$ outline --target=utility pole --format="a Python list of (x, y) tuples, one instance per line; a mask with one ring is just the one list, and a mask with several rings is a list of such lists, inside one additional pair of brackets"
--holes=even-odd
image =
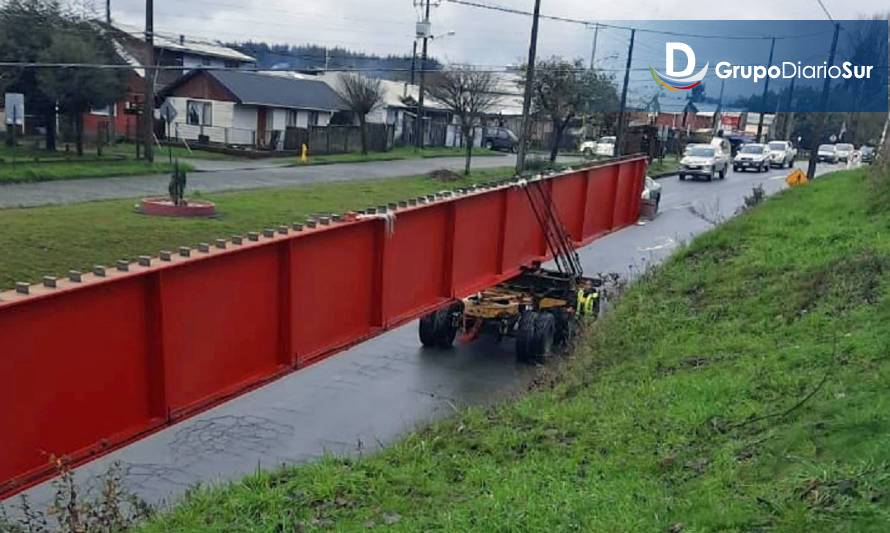
[(414, 85), (415, 81), (416, 59), (417, 55), (417, 41), (416, 36), (413, 43), (412, 61), (411, 64), (410, 85)]
[(622, 155), (621, 147), (624, 135), (624, 127), (627, 95), (629, 80), (629, 76), (632, 60), (635, 36), (635, 29), (631, 29), (630, 40), (626, 65), (625, 74), (621, 96), (618, 120), (618, 126), (616, 134), (615, 155), (618, 156)]
[(590, 69), (593, 70), (595, 66), (595, 62), (597, 45), (599, 26), (600, 27), (599, 23), (595, 23), (594, 30), (594, 35), (592, 45), (591, 57), (590, 62)]
[(111, 23), (111, 0), (106, 0), (106, 22), (109, 26)]
[(793, 126), (795, 115), (793, 108), (793, 95), (796, 77), (792, 77), (790, 85), (787, 106), (788, 111), (785, 126), (785, 140), (790, 141), (793, 130)]
[(540, 6), (541, 0), (535, 0), (534, 12), (532, 25), (528, 60), (524, 92), (524, 97), (522, 115), (522, 129), (520, 133), (520, 140), (517, 152), (516, 172), (519, 174), (524, 171), (524, 166), (528, 142), (529, 124), (529, 118), (534, 78), (538, 32), (540, 13)]
[(153, 0), (146, 0), (146, 25), (145, 29), (146, 49), (145, 80), (145, 92), (142, 116), (144, 151), (145, 160), (151, 164), (154, 160), (153, 129), (154, 109), (154, 89), (155, 77), (157, 73), (154, 62)]
[(721, 129), (722, 123), (723, 108), (722, 110), (723, 103), (725, 83), (725, 79), (721, 80), (721, 85), (718, 104), (714, 117), (713, 131), (712, 136), (716, 137), (719, 129)]
[[(762, 142), (761, 138), (763, 126), (769, 83), (769, 79), (768, 75), (765, 80), (761, 104), (761, 111), (759, 115), (757, 133), (757, 141)], [(774, 54), (774, 50), (776, 39), (775, 37), (771, 38), (771, 43), (768, 63), (767, 64), (767, 68), (772, 65)]]
[(428, 50), (428, 40), (430, 16), (430, 8), (431, 0), (426, 0), (424, 21), (427, 29), (424, 34), (422, 49), (422, 56), (420, 64), (420, 78), (418, 104), (415, 131), (415, 139), (417, 148), (423, 149), (424, 145), (423, 109), (424, 103), (425, 81), (425, 73)]
[[(813, 130), (813, 136), (810, 143), (810, 158), (808, 164), (807, 176), (809, 180), (814, 180), (818, 155), (818, 148), (824, 128), (825, 118), (825, 111), (827, 107), (831, 77), (826, 76), (823, 85), (821, 99), (820, 111), (817, 115), (816, 125)], [(840, 26), (840, 23), (835, 23), (833, 38), (828, 63), (828, 67), (833, 65), (835, 57)]]

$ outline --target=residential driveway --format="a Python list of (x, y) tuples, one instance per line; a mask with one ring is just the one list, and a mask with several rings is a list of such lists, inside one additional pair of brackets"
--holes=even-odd
[[(417, 322), (412, 322), (165, 429), (76, 469), (78, 484), (88, 486), (115, 461), (121, 464), (126, 485), (154, 505), (178, 500), (190, 486), (236, 479), (259, 469), (309, 461), (326, 453), (360, 455), (391, 443), (416, 427), (450, 414), (461, 406), (492, 402), (527, 389), (537, 370), (515, 362), (512, 342), (485, 338), (444, 351), (422, 349), (417, 337)], [(603, 237), (578, 251), (586, 273), (617, 272), (632, 277), (650, 264), (658, 264), (683, 242), (713, 226), (690, 211), (689, 206), (713, 215), (731, 217), (753, 186), (762, 185), (769, 195), (783, 189), (786, 171), (775, 170), (768, 173), (730, 173), (726, 180), (710, 182), (680, 182), (676, 177), (663, 179), (661, 212), (653, 222), (630, 227)], [(52, 482), (46, 482), (26, 491), (32, 505), (45, 506), (52, 502)], [(832, 168), (820, 166), (820, 173)]]
[[(278, 187), (357, 180), (417, 175), (440, 169), (460, 170), (464, 165), (464, 158), (459, 157), (352, 163), (296, 167), (282, 167), (282, 161), (272, 160), (249, 162), (217, 161), (199, 161), (197, 166), (208, 171), (189, 173), (188, 180), (188, 191), (213, 192)], [(116, 177), (0, 185), (0, 208), (23, 207), (158, 195), (166, 195), (169, 181), (166, 175)], [(474, 158), (473, 168), (488, 168), (515, 165), (515, 156), (481, 156)]]

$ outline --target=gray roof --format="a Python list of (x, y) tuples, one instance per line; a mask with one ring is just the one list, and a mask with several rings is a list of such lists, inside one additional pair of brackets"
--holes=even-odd
[(337, 93), (325, 82), (315, 79), (307, 79), (297, 75), (247, 72), (232, 70), (206, 71), (223, 85), (243, 104), (248, 104), (287, 108), (329, 111), (345, 110), (346, 106)]

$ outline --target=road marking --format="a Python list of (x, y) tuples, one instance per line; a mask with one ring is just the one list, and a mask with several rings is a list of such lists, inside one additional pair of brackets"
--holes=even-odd
[(676, 241), (672, 238), (667, 238), (665, 242), (661, 244), (649, 247), (638, 247), (637, 250), (641, 252), (646, 252), (659, 250), (676, 246)]

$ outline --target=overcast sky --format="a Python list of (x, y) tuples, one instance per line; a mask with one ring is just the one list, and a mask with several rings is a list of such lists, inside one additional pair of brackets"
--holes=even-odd
[[(419, 13), (410, 0), (155, 0), (155, 25), (156, 31), (223, 40), (260, 40), (293, 44), (312, 43), (386, 54), (410, 54), (414, 29)], [(667, 19), (817, 19), (825, 17), (815, 0), (754, 0), (746, 2), (697, 0), (542, 0), (542, 13), (594, 20)], [(432, 12), (433, 33), (453, 31), (457, 34), (432, 42), (431, 55), (447, 61), (492, 65), (504, 65), (518, 62), (526, 55), (531, 21), (529, 17), (487, 11), (442, 1)], [(545, 56), (556, 55), (589, 59), (594, 30), (578, 25), (545, 21), (541, 29), (539, 53)], [(823, 0), (835, 18), (853, 18), (888, 10), (887, 0)], [(144, 25), (144, 0), (111, 0), (113, 19), (130, 24)], [(625, 30), (600, 31), (598, 56), (605, 58), (627, 47), (628, 36)], [(533, 0), (478, 0), (482, 2), (531, 11)], [(104, 12), (104, 0), (78, 0), (92, 5), (100, 12)]]

